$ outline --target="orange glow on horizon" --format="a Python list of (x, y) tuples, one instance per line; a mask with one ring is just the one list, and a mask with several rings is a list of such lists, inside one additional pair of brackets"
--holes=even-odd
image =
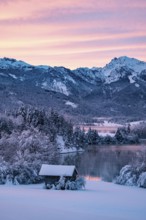
[(88, 176), (85, 177), (86, 180), (95, 181), (100, 181), (102, 179), (100, 177)]

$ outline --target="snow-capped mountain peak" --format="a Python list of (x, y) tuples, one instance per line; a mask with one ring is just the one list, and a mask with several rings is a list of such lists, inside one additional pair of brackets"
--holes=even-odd
[(137, 59), (133, 58), (125, 57), (127, 56), (123, 56), (121, 57), (112, 59), (110, 63), (106, 65), (103, 69), (104, 70), (106, 69), (111, 70), (121, 67), (125, 66), (137, 72), (138, 73), (139, 73), (143, 70), (146, 69), (146, 63)]
[(134, 75), (135, 77), (140, 75), (140, 73), (144, 70), (146, 70), (146, 63), (137, 59), (133, 58), (125, 57), (127, 56), (123, 56), (121, 57), (112, 59), (111, 62), (104, 67), (103, 66), (102, 72), (104, 76), (105, 81), (108, 85), (109, 84), (118, 80), (121, 78), (122, 78), (129, 75)]

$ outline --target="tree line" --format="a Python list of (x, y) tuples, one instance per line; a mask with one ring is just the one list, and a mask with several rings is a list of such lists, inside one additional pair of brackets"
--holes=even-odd
[(116, 135), (113, 137), (108, 136), (104, 137), (100, 137), (97, 131), (89, 129), (88, 132), (86, 132), (78, 127), (74, 128), (72, 122), (65, 120), (65, 118), (56, 112), (52, 110), (47, 112), (43, 110), (39, 109), (22, 106), (17, 110), (13, 112), (0, 115), (0, 184), (8, 183), (21, 184), (36, 183), (42, 180), (38, 175), (41, 164), (44, 163), (56, 164), (59, 163), (57, 156), (58, 152), (57, 137), (58, 135), (62, 136), (65, 144), (66, 148), (74, 147), (79, 148), (81, 147), (86, 149), (87, 145), (100, 145), (107, 144), (105, 145), (113, 144), (138, 143), (138, 137), (129, 130), (124, 128), (118, 129)]

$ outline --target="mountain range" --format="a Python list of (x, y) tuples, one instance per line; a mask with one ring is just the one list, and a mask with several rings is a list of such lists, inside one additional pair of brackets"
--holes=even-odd
[(68, 69), (64, 67), (54, 67), (41, 65), (37, 66), (31, 65), (15, 59), (5, 58), (0, 58), (0, 103), (1, 101), (0, 110), (3, 111), (9, 111), (19, 107), (22, 105), (34, 106), (40, 108), (48, 109), (52, 108), (60, 113), (76, 120), (90, 120), (97, 117), (130, 117), (145, 118), (146, 114), (146, 62), (124, 56), (122, 57), (112, 59), (111, 62), (102, 68), (80, 68), (73, 70)]

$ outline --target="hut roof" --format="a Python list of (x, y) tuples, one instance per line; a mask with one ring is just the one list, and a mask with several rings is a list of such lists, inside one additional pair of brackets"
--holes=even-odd
[(40, 170), (39, 175), (44, 176), (72, 176), (74, 171), (75, 170), (76, 170), (75, 166), (71, 165), (52, 165), (42, 164), (42, 166)]

